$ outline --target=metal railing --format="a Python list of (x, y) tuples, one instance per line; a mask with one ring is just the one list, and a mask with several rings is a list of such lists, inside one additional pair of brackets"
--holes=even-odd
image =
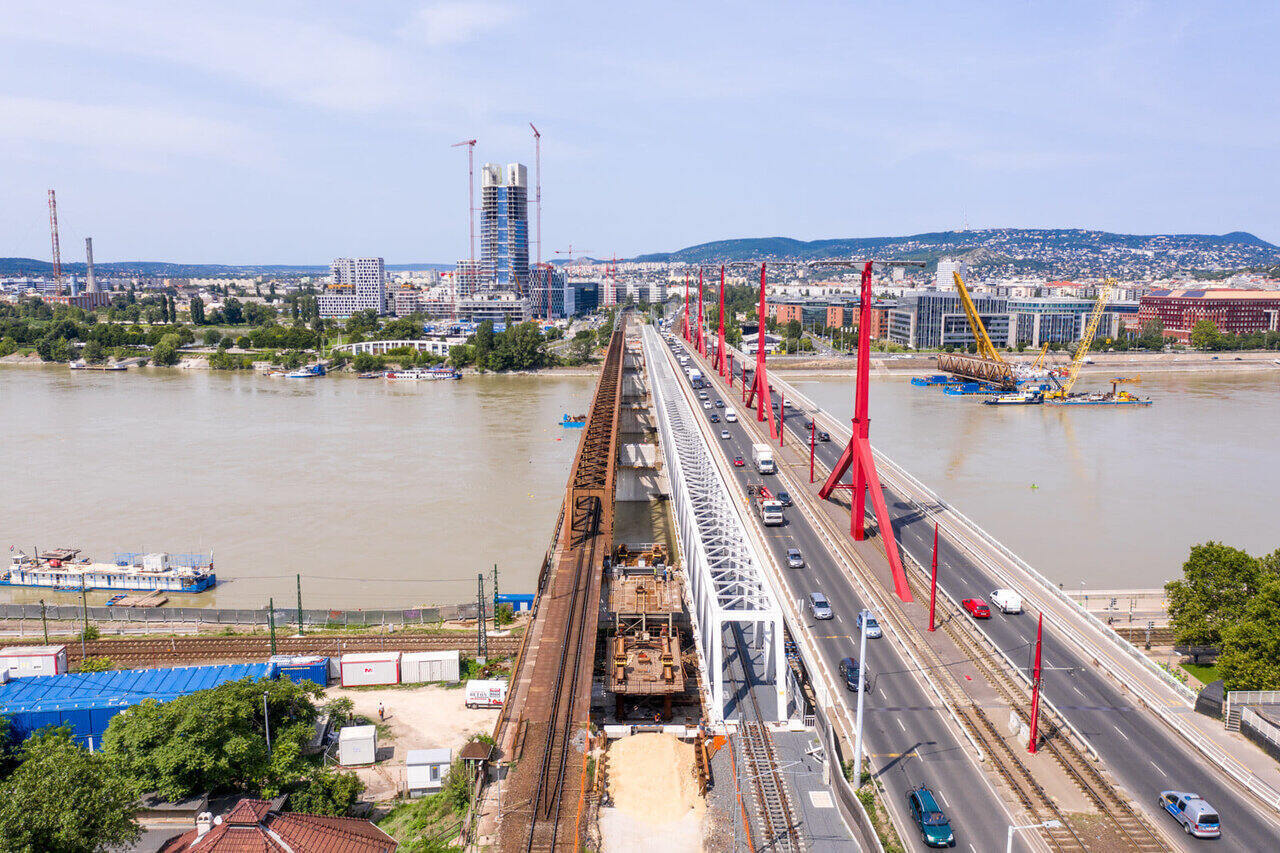
[[(188, 623), (196, 625), (243, 625), (268, 626), (271, 612), (266, 609), (236, 609), (172, 607), (145, 608), (66, 605), (30, 603), (20, 604), (0, 604), (0, 619), (80, 623), (86, 619), (92, 624), (135, 625), (149, 623)], [(302, 609), (303, 626), (374, 626), (437, 623), (448, 620), (476, 618), (476, 605), (468, 603), (425, 608), (394, 610), (340, 610)], [(276, 608), (274, 612), (276, 626), (298, 625), (297, 608)]]

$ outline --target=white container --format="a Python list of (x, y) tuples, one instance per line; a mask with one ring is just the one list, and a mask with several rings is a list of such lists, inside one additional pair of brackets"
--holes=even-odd
[(347, 654), (342, 656), (340, 668), (342, 686), (392, 685), (400, 682), (400, 666), (402, 654), (398, 652), (378, 652), (374, 653)]
[(376, 727), (372, 725), (365, 726), (347, 726), (339, 731), (338, 763), (343, 766), (365, 765), (374, 763), (376, 759), (377, 741)]
[(61, 645), (55, 646), (11, 646), (0, 649), (0, 669), (8, 669), (10, 677), (19, 677), (62, 674), (67, 672), (66, 647)]
[(466, 695), (465, 699), (467, 708), (495, 708), (502, 707), (507, 697), (508, 683), (503, 680), (469, 680), (466, 684)]
[(403, 653), (401, 660), (401, 683), (443, 682), (456, 683), (460, 678), (460, 651), (436, 651)]
[(406, 755), (406, 788), (410, 797), (419, 797), (440, 789), (449, 771), (452, 760), (452, 751), (447, 748), (411, 750)]

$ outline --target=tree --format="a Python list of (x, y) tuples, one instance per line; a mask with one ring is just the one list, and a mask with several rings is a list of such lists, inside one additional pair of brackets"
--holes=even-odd
[(1258, 561), (1244, 551), (1213, 541), (1193, 546), (1183, 568), (1183, 578), (1164, 585), (1169, 602), (1169, 616), (1179, 642), (1196, 645), (1216, 645), (1222, 642), (1222, 629), (1241, 618), (1250, 597), (1256, 593), (1262, 576)]
[(207, 346), (216, 346), (224, 339), (222, 333), (215, 329), (207, 329), (203, 335), (203, 343)]
[[(312, 699), (322, 692), (314, 683), (295, 684), (287, 680), (254, 680), (246, 678), (182, 697), (163, 704), (147, 699), (113, 718), (103, 739), (103, 751), (116, 761), (136, 792), (153, 790), (172, 801), (200, 791), (241, 792), (274, 796), (309, 778), (310, 766), (301, 754), (313, 735), (317, 712)], [(272, 750), (267, 752), (264, 723), (264, 696), (270, 720)]]
[(346, 816), (364, 789), (364, 785), (353, 772), (334, 770), (323, 766), (313, 771), (305, 785), (290, 795), (289, 804), (291, 810), (302, 813), (336, 816)]
[(189, 307), (191, 320), (194, 325), (205, 325), (205, 320), (204, 303), (201, 297), (195, 296), (190, 301)]
[(787, 321), (785, 328), (785, 337), (792, 339), (799, 339), (802, 333), (802, 327), (800, 322), (795, 319)]
[(228, 298), (223, 302), (222, 313), (223, 319), (226, 324), (237, 325), (244, 322), (243, 304), (234, 298)]
[(167, 332), (155, 346), (152, 352), (151, 360), (155, 365), (168, 366), (176, 365), (179, 361), (178, 348), (181, 344), (181, 340), (178, 335)]
[(106, 352), (102, 345), (96, 340), (90, 340), (84, 347), (81, 354), (85, 361), (91, 364), (99, 364), (106, 360)]
[(1190, 343), (1194, 348), (1204, 350), (1212, 350), (1220, 348), (1222, 341), (1222, 336), (1213, 320), (1203, 319), (1195, 323), (1190, 333)]
[(123, 848), (141, 833), (134, 817), (136, 796), (106, 755), (90, 753), (72, 740), (68, 729), (46, 729), (26, 742), (22, 750), (22, 762), (0, 787), (0, 850), (18, 853), (90, 853)]
[(1280, 579), (1271, 576), (1262, 585), (1260, 590), (1249, 600), (1239, 621), (1222, 628), (1222, 651), (1218, 661), (1219, 671), (1228, 690), (1280, 690)]

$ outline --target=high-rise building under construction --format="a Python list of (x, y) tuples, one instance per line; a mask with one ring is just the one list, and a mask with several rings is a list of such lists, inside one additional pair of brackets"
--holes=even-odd
[(495, 164), (485, 164), (482, 170), (481, 228), (481, 250), (480, 267), (485, 278), (498, 290), (512, 291), (524, 296), (528, 296), (530, 270), (529, 257), (528, 201), (527, 170), (523, 164), (513, 163), (505, 167)]

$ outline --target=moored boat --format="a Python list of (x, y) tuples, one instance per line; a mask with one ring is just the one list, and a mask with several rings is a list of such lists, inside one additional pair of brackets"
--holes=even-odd
[(388, 371), (383, 375), (386, 379), (396, 381), (408, 380), (413, 381), (426, 381), (450, 379), (456, 380), (461, 378), (460, 372), (450, 367), (433, 367), (431, 368), (415, 368), (407, 370)]
[(8, 572), (0, 577), (0, 585), (36, 587), (77, 592), (82, 590), (200, 592), (215, 586), (217, 582), (211, 555), (155, 553), (143, 554), (125, 553), (115, 554), (111, 563), (95, 562), (86, 557), (80, 557), (80, 549), (57, 549), (29, 555), (21, 551), (12, 557)]
[(983, 401), (987, 405), (999, 406), (1016, 405), (1037, 405), (1044, 402), (1044, 394), (1038, 390), (1024, 390), (1016, 392), (995, 395)]

